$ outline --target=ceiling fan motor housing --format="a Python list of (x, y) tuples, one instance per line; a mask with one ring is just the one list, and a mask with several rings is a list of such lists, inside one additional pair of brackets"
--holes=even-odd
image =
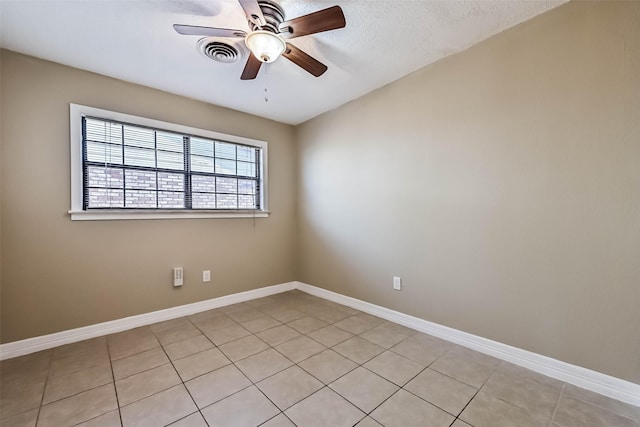
[(274, 2), (269, 0), (258, 0), (258, 4), (263, 14), (266, 24), (260, 27), (254, 22), (250, 20), (248, 22), (252, 31), (263, 30), (275, 33), (279, 33), (279, 26), (285, 19), (285, 14), (281, 6)]

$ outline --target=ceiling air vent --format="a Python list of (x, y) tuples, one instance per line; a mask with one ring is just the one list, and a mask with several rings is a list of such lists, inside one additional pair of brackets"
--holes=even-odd
[(198, 42), (198, 50), (208, 58), (221, 63), (234, 63), (242, 58), (242, 51), (231, 44), (223, 42), (218, 39), (204, 38)]

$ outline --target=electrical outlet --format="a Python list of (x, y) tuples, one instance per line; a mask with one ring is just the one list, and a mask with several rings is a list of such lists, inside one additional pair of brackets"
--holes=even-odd
[(393, 289), (399, 291), (403, 290), (402, 289), (402, 282), (401, 277), (395, 276), (393, 278)]
[(183, 280), (184, 274), (183, 267), (176, 267), (174, 268), (173, 269), (173, 285), (174, 287), (178, 287), (183, 285)]
[(204, 270), (202, 273), (202, 282), (210, 282), (211, 280), (211, 271), (209, 270)]

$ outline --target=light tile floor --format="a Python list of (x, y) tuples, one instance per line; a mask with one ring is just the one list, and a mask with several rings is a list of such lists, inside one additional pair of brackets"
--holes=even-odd
[(578, 388), (436, 338), (298, 291), (293, 291), (86, 341), (80, 342), (1, 362), (0, 425), (5, 426), (167, 426), (332, 426), (402, 426), (465, 427), (536, 426), (569, 427), (579, 426), (640, 427), (640, 409)]

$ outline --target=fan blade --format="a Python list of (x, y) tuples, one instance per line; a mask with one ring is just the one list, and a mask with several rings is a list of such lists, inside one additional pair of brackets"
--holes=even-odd
[(266, 25), (266, 21), (257, 0), (238, 0), (245, 13), (247, 19), (253, 22), (260, 27)]
[[(342, 9), (338, 6), (334, 6), (329, 8), (325, 9), (284, 22), (279, 25), (279, 29), (287, 38), (293, 38), (321, 32), (342, 28), (346, 26), (346, 21)], [(287, 37), (287, 31), (289, 34)]]
[(174, 24), (173, 27), (178, 34), (187, 35), (207, 36), (216, 37), (245, 37), (246, 35), (245, 31), (231, 29), (208, 27)]
[(311, 74), (318, 77), (327, 71), (327, 66), (323, 64), (290, 43), (286, 43), (287, 48), (282, 55)]
[(255, 79), (257, 75), (262, 64), (262, 61), (258, 60), (254, 55), (250, 53), (242, 74), (241, 76), (241, 80), (248, 80)]

